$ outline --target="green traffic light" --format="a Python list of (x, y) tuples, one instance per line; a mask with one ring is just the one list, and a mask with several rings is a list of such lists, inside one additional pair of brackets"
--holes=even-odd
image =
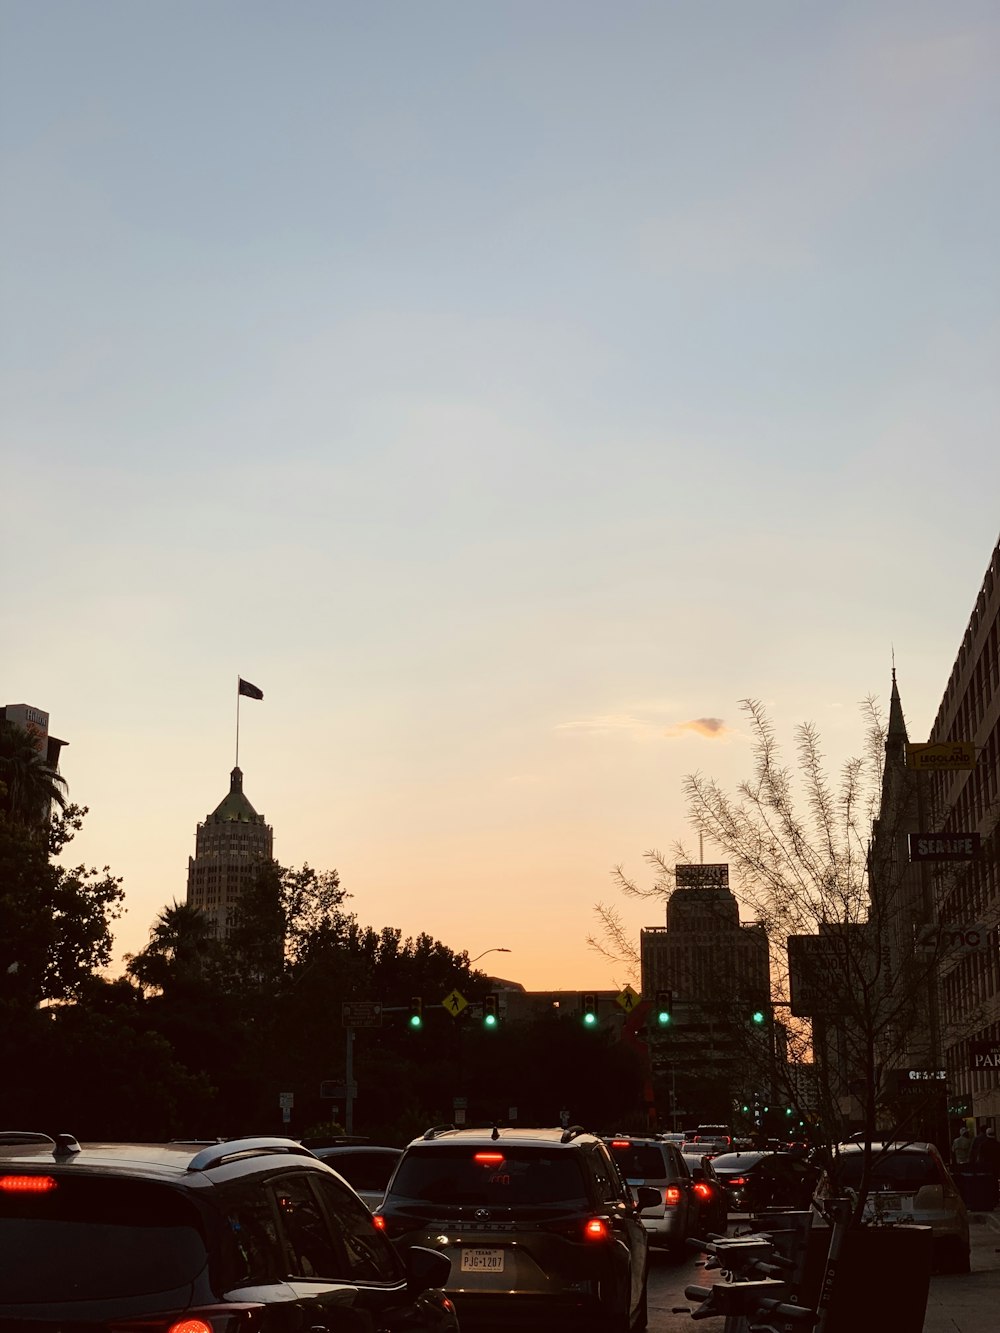
[(409, 1019), (409, 1026), (414, 1030), (422, 1028), (422, 1018), (416, 1014), (412, 1014)]
[(752, 1021), (756, 1024), (761, 1024), (764, 1022), (765, 1016), (763, 1011), (758, 1009), (753, 1012), (752, 1017)]
[(591, 1026), (597, 1022), (597, 1015), (591, 1012), (587, 1012), (584, 1016), (583, 1020), (586, 1025)]
[(490, 1028), (495, 1027), (497, 1023), (497, 1017), (493, 1014), (487, 1014), (484, 1018), (484, 1025)]
[(671, 1019), (670, 1012), (662, 1011), (657, 1014), (657, 1020), (660, 1025), (666, 1025), (670, 1023)]

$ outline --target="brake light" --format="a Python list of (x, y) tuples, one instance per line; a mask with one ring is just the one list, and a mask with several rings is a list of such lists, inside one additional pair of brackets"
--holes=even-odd
[(664, 1205), (676, 1205), (680, 1203), (683, 1196), (680, 1188), (676, 1186), (669, 1186), (664, 1188)]
[(238, 1333), (243, 1330), (249, 1331), (258, 1327), (260, 1316), (265, 1307), (257, 1303), (204, 1306), (194, 1310), (166, 1312), (129, 1320), (110, 1322), (107, 1326), (109, 1333)]
[(58, 1187), (56, 1179), (50, 1176), (34, 1175), (5, 1175), (0, 1178), (0, 1191), (8, 1193), (40, 1194), (50, 1192)]
[(612, 1140), (611, 1146), (612, 1148), (625, 1149), (631, 1146), (630, 1140), (621, 1139)]
[(700, 1182), (693, 1185), (693, 1191), (700, 1199), (709, 1199), (712, 1192), (710, 1186)]
[(727, 1182), (731, 1186), (740, 1187), (744, 1186), (748, 1183), (746, 1176), (737, 1176), (732, 1178)]
[(585, 1237), (590, 1240), (607, 1240), (610, 1235), (609, 1227), (606, 1221), (600, 1218), (592, 1218), (586, 1222), (584, 1229)]
[(386, 1231), (386, 1219), (382, 1214), (374, 1213), (372, 1219), (373, 1223), (376, 1229), (382, 1231)]
[(496, 1152), (479, 1152), (474, 1155), (474, 1161), (480, 1164), (487, 1165), (498, 1165), (504, 1161), (504, 1154)]

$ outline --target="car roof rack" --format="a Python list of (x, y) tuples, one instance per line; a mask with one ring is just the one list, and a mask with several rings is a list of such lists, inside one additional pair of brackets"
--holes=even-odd
[(0, 1131), (0, 1145), (33, 1144), (50, 1144), (55, 1145), (55, 1141), (50, 1135), (40, 1132), (11, 1130), (13, 1131)]
[(455, 1127), (452, 1123), (435, 1126), (427, 1129), (422, 1136), (423, 1140), (428, 1141), (435, 1139), (439, 1135), (450, 1131), (454, 1131)]
[(258, 1137), (234, 1139), (213, 1144), (204, 1148), (192, 1158), (187, 1167), (187, 1171), (202, 1171), (241, 1158), (257, 1155), (278, 1154), (296, 1155), (317, 1161), (314, 1153), (295, 1140), (276, 1137)]
[(585, 1127), (578, 1125), (574, 1125), (564, 1129), (560, 1137), (560, 1143), (565, 1144), (569, 1143), (577, 1136), (586, 1132)]

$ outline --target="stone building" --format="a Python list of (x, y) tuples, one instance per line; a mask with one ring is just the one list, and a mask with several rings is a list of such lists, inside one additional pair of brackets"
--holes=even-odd
[(196, 828), (196, 855), (189, 859), (186, 902), (201, 911), (212, 921), (216, 936), (224, 941), (229, 932), (231, 914), (241, 895), (257, 876), (262, 866), (273, 858), (273, 831), (243, 793), (243, 774), (238, 766), (231, 771), (230, 791), (211, 814)]

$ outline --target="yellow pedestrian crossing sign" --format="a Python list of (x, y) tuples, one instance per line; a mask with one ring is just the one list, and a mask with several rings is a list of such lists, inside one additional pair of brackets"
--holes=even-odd
[(616, 1002), (623, 1009), (626, 1014), (631, 1014), (639, 1002), (641, 997), (628, 983), (616, 997)]
[(450, 994), (446, 996), (442, 1002), (443, 1006), (454, 1017), (458, 1017), (467, 1006), (468, 1002), (462, 994), (455, 988)]

